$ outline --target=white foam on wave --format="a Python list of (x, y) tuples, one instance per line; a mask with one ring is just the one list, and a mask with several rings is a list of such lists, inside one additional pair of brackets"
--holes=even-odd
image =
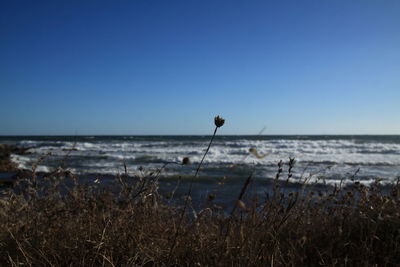
[(31, 158), (26, 156), (12, 154), (10, 158), (13, 163), (17, 164), (18, 168), (23, 169), (29, 169), (28, 164), (31, 160)]
[(36, 169), (36, 172), (46, 172), (46, 173), (50, 172), (50, 168), (47, 166), (42, 165), (38, 165)]
[[(31, 170), (34, 162), (30, 157), (21, 155), (17, 155), (13, 154), (11, 157), (12, 162), (16, 163), (19, 169)], [(50, 167), (43, 165), (39, 165), (36, 167), (36, 171), (39, 172), (50, 172)]]
[[(335, 166), (331, 171), (332, 176), (337, 173), (346, 175), (348, 171), (361, 167), (365, 174), (394, 176), (399, 174), (400, 166), (400, 144), (393, 143), (365, 142), (359, 142), (352, 140), (289, 140), (285, 139), (269, 140), (250, 140), (242, 138), (235, 140), (216, 140), (211, 147), (207, 156), (204, 161), (205, 165), (251, 164), (262, 170), (268, 171), (269, 175), (274, 171), (271, 167), (281, 160), (287, 161), (289, 157), (295, 158), (299, 169), (307, 167), (323, 168)], [(179, 163), (183, 157), (189, 156), (192, 164), (198, 164), (202, 158), (208, 144), (208, 140), (199, 140), (143, 141), (115, 140), (99, 141), (89, 139), (83, 142), (57, 141), (39, 141), (25, 140), (18, 143), (24, 147), (35, 147), (30, 149), (31, 155), (13, 155), (12, 160), (22, 168), (29, 168), (41, 156), (51, 151), (50, 161), (52, 157), (58, 161), (68, 155), (73, 163), (74, 158), (79, 159), (79, 165), (69, 166), (81, 173), (90, 172), (115, 174), (115, 172), (121, 170), (124, 162), (130, 167), (144, 166), (156, 168), (162, 162), (173, 161)], [(249, 148), (256, 148), (258, 154), (267, 156), (260, 159), (249, 153)]]

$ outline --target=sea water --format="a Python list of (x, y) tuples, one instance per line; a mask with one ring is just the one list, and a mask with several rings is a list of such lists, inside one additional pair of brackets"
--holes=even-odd
[[(383, 183), (395, 181), (400, 175), (400, 136), (266, 136), (216, 136), (199, 173), (199, 179), (244, 178), (251, 174), (258, 179), (273, 179), (279, 169), (278, 164), (282, 159), (282, 176), (287, 176), (289, 159), (294, 157), (295, 161), (290, 181), (295, 183), (307, 179), (311, 182), (334, 184), (342, 180), (359, 180), (367, 184), (379, 178)], [(21, 168), (30, 169), (38, 162), (37, 171), (50, 172), (57, 168), (62, 167), (78, 175), (114, 175), (125, 172), (125, 167), (130, 176), (140, 173), (155, 171), (164, 166), (160, 176), (166, 179), (181, 175), (188, 176), (193, 175), (210, 141), (210, 136), (30, 136), (19, 137), (1, 136), (0, 142), (30, 148), (27, 155), (12, 155), (12, 159)], [(191, 164), (184, 166), (180, 164), (184, 157), (189, 157)]]

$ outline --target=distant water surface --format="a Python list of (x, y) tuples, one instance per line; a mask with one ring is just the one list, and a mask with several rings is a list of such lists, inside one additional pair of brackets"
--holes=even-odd
[[(278, 170), (277, 164), (281, 159), (285, 164), (290, 158), (295, 158), (296, 162), (293, 172), (293, 182), (311, 176), (311, 180), (329, 184), (336, 183), (343, 178), (348, 178), (356, 174), (355, 178), (367, 183), (377, 178), (381, 178), (384, 182), (393, 181), (400, 175), (400, 136), (394, 136), (217, 136), (206, 158), (200, 176), (212, 178), (229, 177), (245, 177), (253, 171), (256, 178), (262, 179), (273, 178)], [(170, 163), (163, 172), (163, 177), (175, 177), (179, 175), (192, 175), (208, 144), (210, 136), (26, 136), (22, 137), (12, 136), (1, 136), (0, 143), (14, 144), (24, 147), (30, 147), (31, 154), (25, 155), (12, 155), (12, 160), (22, 168), (30, 169), (35, 162), (42, 156), (47, 155), (39, 165), (37, 170), (47, 172), (53, 170), (61, 165), (78, 174), (111, 174), (124, 173), (124, 162), (130, 174), (138, 173), (140, 166), (149, 171), (159, 168), (166, 162), (180, 163), (183, 157), (189, 157), (192, 164), (184, 166)], [(266, 157), (259, 158), (248, 152), (250, 148), (255, 148), (258, 155)], [(283, 175), (286, 175), (287, 165), (283, 164)]]

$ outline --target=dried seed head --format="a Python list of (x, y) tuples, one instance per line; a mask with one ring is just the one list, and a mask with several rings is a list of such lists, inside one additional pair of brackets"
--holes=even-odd
[(257, 149), (253, 147), (249, 149), (249, 152), (255, 156), (256, 158), (261, 159), (267, 156), (267, 154), (263, 155), (258, 154)]
[(224, 125), (225, 120), (222, 118), (218, 116), (217, 115), (214, 119), (214, 122), (216, 127), (220, 127)]
[(237, 205), (240, 209), (247, 210), (247, 208), (245, 204), (242, 200), (237, 200)]
[(190, 160), (189, 157), (184, 157), (182, 160), (182, 165), (189, 165), (190, 164)]

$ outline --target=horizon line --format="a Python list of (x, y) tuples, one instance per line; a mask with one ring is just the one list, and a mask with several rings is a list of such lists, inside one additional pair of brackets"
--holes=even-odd
[[(62, 134), (58, 134), (48, 135), (44, 134), (10, 135), (1, 135), (0, 133), (0, 137), (105, 137), (136, 136), (192, 136), (212, 136), (212, 134), (78, 134), (74, 135)], [(400, 134), (220, 134), (219, 136), (400, 136)]]

